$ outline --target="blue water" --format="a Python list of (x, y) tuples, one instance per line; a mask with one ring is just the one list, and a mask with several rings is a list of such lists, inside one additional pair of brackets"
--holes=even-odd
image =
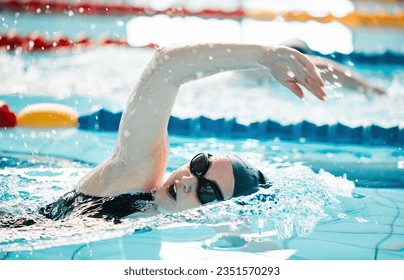
[[(399, 147), (362, 147), (309, 143), (300, 143), (275, 140), (259, 141), (252, 139), (245, 140), (184, 138), (172, 136), (170, 140), (171, 148), (167, 174), (190, 159), (198, 151), (209, 151), (213, 153), (236, 153), (257, 164), (274, 181), (274, 186), (256, 196), (244, 198), (241, 206), (239, 200), (232, 200), (215, 205), (174, 214), (154, 214), (149, 217), (134, 217), (126, 219), (119, 225), (95, 219), (74, 218), (64, 222), (47, 221), (22, 229), (0, 229), (0, 249), (6, 259), (102, 258), (143, 258), (133, 251), (128, 255), (128, 248), (122, 250), (122, 241), (137, 246), (146, 239), (155, 245), (156, 234), (162, 238), (175, 239), (176, 249), (185, 248), (177, 237), (189, 231), (193, 232), (188, 241), (206, 240), (198, 248), (204, 252), (225, 250), (237, 254), (253, 244), (269, 243), (278, 249), (267, 251), (281, 258), (280, 252), (290, 257), (296, 246), (284, 246), (293, 240), (310, 240), (322, 231), (316, 231), (327, 223), (351, 223), (355, 227), (364, 225), (374, 231), (383, 221), (374, 216), (372, 208), (378, 209), (381, 198), (370, 190), (403, 192), (403, 172), (396, 169), (404, 155)], [(0, 196), (0, 212), (15, 217), (26, 217), (46, 203), (51, 202), (74, 187), (74, 183), (112, 150), (116, 134), (87, 132), (75, 129), (35, 130), (18, 128), (1, 133), (0, 146), (9, 148), (0, 154), (0, 178), (2, 186)], [(367, 255), (337, 255), (330, 250), (323, 258), (374, 258), (374, 252)], [(73, 253), (80, 248), (92, 251), (93, 245), (104, 249), (84, 257)], [(223, 230), (216, 229), (219, 225), (228, 229), (224, 233), (232, 235), (232, 239), (215, 236)], [(330, 234), (350, 229), (343, 227), (333, 227)], [(363, 165), (380, 167), (364, 171)], [(118, 250), (114, 256), (107, 254), (108, 250)], [(144, 258), (162, 258), (152, 254)], [(247, 237), (239, 234), (247, 229)], [(306, 249), (301, 249), (300, 254), (307, 253)], [(267, 199), (273, 196), (275, 200)]]

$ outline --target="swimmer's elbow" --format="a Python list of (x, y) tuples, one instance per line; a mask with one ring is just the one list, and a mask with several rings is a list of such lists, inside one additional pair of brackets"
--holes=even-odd
[(159, 46), (156, 50), (156, 55), (161, 55), (159, 56), (163, 55), (168, 52), (170, 48), (166, 46)]
[(167, 66), (168, 66), (172, 67), (173, 62), (176, 61), (174, 57), (175, 57), (176, 52), (177, 48), (175, 47), (163, 46), (158, 48), (157, 47), (155, 54), (153, 58), (154, 63), (162, 68), (167, 68)]
[(166, 56), (166, 58), (173, 54), (174, 53), (180, 50), (185, 48), (185, 46), (176, 45), (173, 45), (169, 46), (161, 46), (156, 49), (156, 54), (157, 54), (163, 57)]
[(169, 48), (165, 47), (161, 47), (157, 48), (152, 59), (151, 60), (148, 67), (149, 72), (150, 70), (154, 72), (157, 71), (165, 71), (168, 69), (172, 68), (172, 65), (170, 65), (170, 61), (172, 61), (168, 58), (170, 57), (170, 52)]
[(164, 77), (164, 82), (172, 84), (178, 86), (183, 84), (184, 69), (187, 69), (183, 64), (183, 59), (181, 56), (180, 48), (173, 46), (171, 47), (160, 47), (156, 50), (154, 55), (146, 71), (156, 77)]

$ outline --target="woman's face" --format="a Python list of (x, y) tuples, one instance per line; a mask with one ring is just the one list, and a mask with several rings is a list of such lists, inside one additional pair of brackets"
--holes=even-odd
[[(201, 204), (197, 196), (198, 178), (190, 172), (189, 163), (176, 170), (157, 191), (155, 198), (158, 205), (167, 210), (172, 212), (176, 212), (200, 206)], [(216, 183), (223, 195), (224, 199), (231, 198), (234, 190), (234, 180), (232, 164), (228, 158), (224, 156), (212, 156), (210, 159), (211, 163), (209, 169), (203, 177)], [(173, 188), (176, 194), (173, 196)]]

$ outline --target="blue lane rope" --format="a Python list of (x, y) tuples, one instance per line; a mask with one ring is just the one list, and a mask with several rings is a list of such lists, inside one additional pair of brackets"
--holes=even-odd
[[(376, 125), (371, 125), (366, 127), (362, 126), (352, 128), (339, 123), (331, 125), (318, 125), (305, 121), (295, 124), (285, 125), (269, 120), (261, 122), (255, 122), (248, 125), (239, 124), (235, 119), (220, 119), (214, 120), (203, 116), (196, 118), (181, 119), (171, 115), (169, 122), (168, 129), (169, 135), (174, 135), (194, 137), (237, 138), (271, 139), (276, 137), (283, 140), (288, 140), (299, 141), (302, 139), (309, 141), (343, 144), (387, 145), (391, 145), (395, 146), (404, 144), (404, 129), (397, 126), (388, 128), (384, 128)], [(117, 131), (122, 113), (114, 113), (102, 109), (89, 115), (79, 117), (78, 121), (79, 125), (79, 129), (94, 131)]]
[(404, 56), (403, 54), (391, 51), (388, 50), (381, 54), (377, 53), (372, 53), (354, 52), (347, 54), (336, 52), (329, 54), (323, 54), (319, 52), (313, 51), (310, 54), (317, 56), (324, 57), (333, 60), (342, 64), (346, 64), (347, 62), (351, 62), (355, 64), (365, 64), (380, 65), (384, 64), (393, 65), (404, 65)]

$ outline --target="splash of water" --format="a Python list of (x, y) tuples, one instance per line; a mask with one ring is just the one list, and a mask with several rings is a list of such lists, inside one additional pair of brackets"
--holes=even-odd
[(280, 239), (289, 238), (295, 234), (302, 236), (310, 234), (321, 219), (326, 219), (335, 216), (340, 203), (339, 196), (351, 197), (351, 192), (354, 187), (353, 183), (341, 177), (336, 177), (327, 172), (321, 170), (319, 174), (314, 173), (309, 167), (294, 165), (284, 168), (279, 168), (272, 170), (272, 186), (257, 193), (249, 196), (238, 198), (200, 208), (165, 216), (165, 220), (169, 217), (176, 221), (180, 221), (214, 225), (225, 222), (232, 223), (235, 229), (239, 225), (246, 226), (259, 233), (274, 226)]
[[(270, 166), (264, 171), (272, 180), (271, 187), (265, 188), (253, 195), (231, 199), (223, 202), (211, 204), (181, 212), (164, 214), (152, 213), (148, 216), (138, 217), (130, 217), (117, 224), (100, 219), (84, 217), (76, 217), (63, 221), (40, 220), (41, 222), (25, 228), (15, 229), (0, 228), (0, 247), (1, 251), (36, 249), (53, 246), (70, 245), (118, 237), (136, 232), (140, 230), (149, 230), (180, 226), (185, 224), (213, 226), (226, 225), (235, 231), (245, 226), (251, 231), (260, 234), (269, 229), (276, 229), (279, 239), (289, 238), (295, 234), (302, 236), (311, 233), (320, 220), (338, 215), (339, 197), (349, 197), (354, 186), (352, 182), (323, 171), (316, 173), (306, 166), (296, 165), (291, 165), (286, 167)], [(1, 212), (14, 217), (26, 217), (31, 214), (46, 202), (50, 202), (72, 188), (72, 181), (89, 170), (89, 165), (77, 162), (47, 157), (43, 158), (37, 156), (26, 159), (15, 159), (3, 157), (0, 172), (1, 186), (0, 190)]]

